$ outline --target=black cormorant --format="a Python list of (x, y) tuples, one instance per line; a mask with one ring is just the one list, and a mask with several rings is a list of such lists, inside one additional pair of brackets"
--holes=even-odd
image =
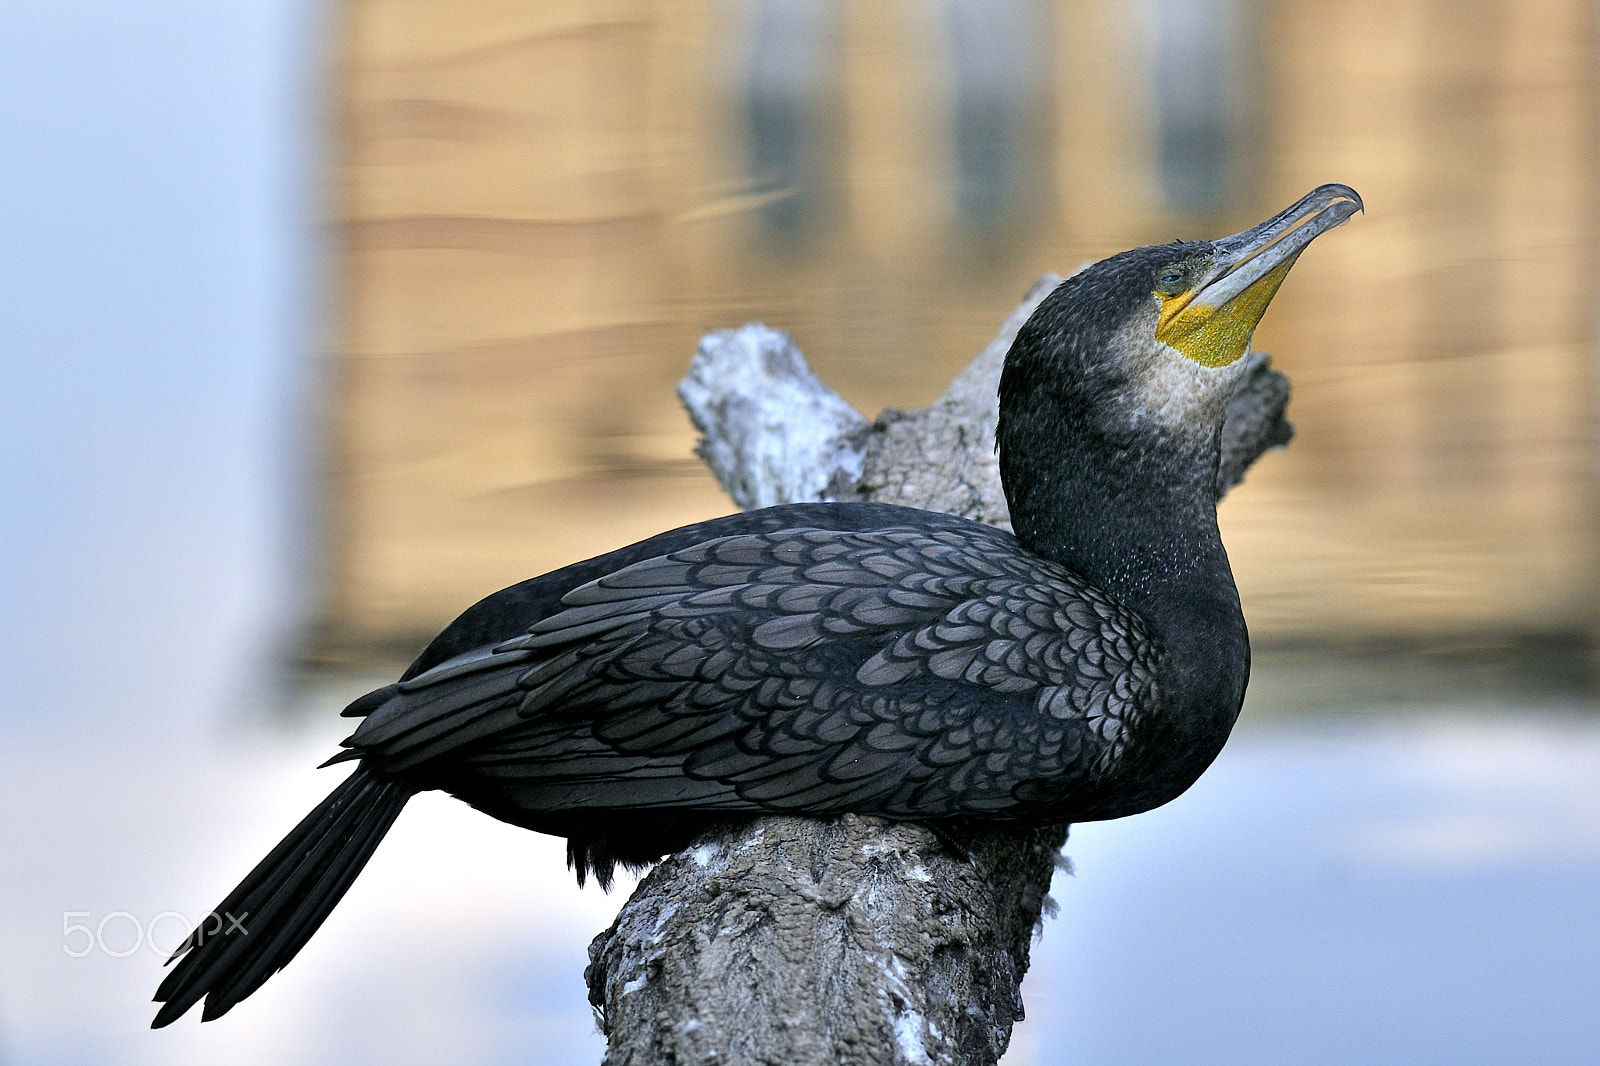
[(1001, 377), (997, 448), (1015, 535), (949, 515), (870, 503), (783, 505), (685, 527), (509, 587), (476, 604), (437, 636), (399, 681), (356, 700), (344, 713), (364, 719), (332, 762), (355, 760), (358, 767), (247, 876), (173, 956), (182, 960), (157, 990), (161, 1027), (204, 998), (203, 1019), (219, 1017), (285, 965), (327, 917), (412, 794), (440, 788), (503, 821), (567, 838), (571, 866), (608, 884), (616, 863), (641, 865), (685, 846), (711, 823), (768, 812), (827, 816), (851, 811), (935, 825), (977, 820), (1046, 825), (1114, 818), (1147, 810), (1180, 795), (1217, 756), (1240, 710), (1250, 664), (1246, 628), (1215, 517), (1221, 425), (1255, 326), (1301, 250), (1362, 207), (1353, 189), (1325, 184), (1270, 220), (1227, 239), (1136, 248), (1078, 272), (1049, 295), (1016, 336)]

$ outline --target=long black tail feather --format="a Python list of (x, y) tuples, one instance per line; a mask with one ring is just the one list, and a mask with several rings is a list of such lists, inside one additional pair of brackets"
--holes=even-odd
[(204, 997), (203, 1021), (218, 1018), (257, 989), (295, 956), (342, 898), (412, 794), (408, 788), (393, 781), (380, 779), (363, 767), (354, 772), (292, 830), (199, 925), (168, 961), (181, 960), (160, 986), (153, 1000), (163, 1003), (152, 1024), (153, 1029), (169, 1025)]

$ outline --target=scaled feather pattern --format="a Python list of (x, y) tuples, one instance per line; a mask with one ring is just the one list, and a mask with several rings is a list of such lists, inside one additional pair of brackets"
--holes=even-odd
[(446, 752), (481, 774), (516, 782), (517, 804), (541, 812), (668, 806), (823, 813), (864, 809), (901, 817), (1022, 814), (1050, 796), (1050, 782), (1081, 781), (1114, 758), (1139, 708), (1153, 703), (1157, 648), (1135, 616), (1064, 567), (1026, 552), (1005, 532), (950, 517), (931, 530), (925, 524), (845, 533), (805, 526), (716, 537), (632, 564), (574, 588), (521, 636), (454, 657), (396, 686), (346, 743), (389, 773), (402, 773)]

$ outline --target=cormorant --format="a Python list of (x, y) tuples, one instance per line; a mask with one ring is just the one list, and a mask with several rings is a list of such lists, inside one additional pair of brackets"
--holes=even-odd
[(270, 853), (173, 955), (182, 960), (158, 988), (155, 1027), (168, 1025), (204, 997), (203, 1020), (218, 1018), (288, 963), (332, 910), (412, 794), (440, 788), (503, 821), (567, 838), (570, 866), (608, 885), (616, 864), (642, 865), (685, 846), (711, 823), (769, 812), (826, 816), (851, 811), (939, 826), (976, 820), (1045, 825), (1123, 817), (1179, 796), (1217, 756), (1241, 708), (1249, 667), (1248, 635), (1215, 515), (1222, 420), (1256, 324), (1301, 250), (1363, 206), (1351, 188), (1330, 183), (1265, 222), (1226, 239), (1136, 248), (1080, 271), (1048, 296), (1017, 335), (1001, 375), (997, 448), (1015, 535), (949, 515), (871, 503), (783, 505), (688, 526), (509, 587), (474, 605), (430, 643), (399, 681), (357, 699), (343, 713), (364, 719), (331, 762), (357, 761), (357, 768)]

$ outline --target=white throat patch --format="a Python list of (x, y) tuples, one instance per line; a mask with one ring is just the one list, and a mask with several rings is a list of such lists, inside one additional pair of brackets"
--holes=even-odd
[(1155, 309), (1153, 305), (1149, 315), (1135, 314), (1112, 341), (1119, 351), (1131, 355), (1129, 395), (1119, 414), (1133, 424), (1150, 421), (1170, 431), (1184, 428), (1219, 427), (1248, 361), (1242, 358), (1224, 367), (1206, 367), (1158, 340), (1154, 337)]

